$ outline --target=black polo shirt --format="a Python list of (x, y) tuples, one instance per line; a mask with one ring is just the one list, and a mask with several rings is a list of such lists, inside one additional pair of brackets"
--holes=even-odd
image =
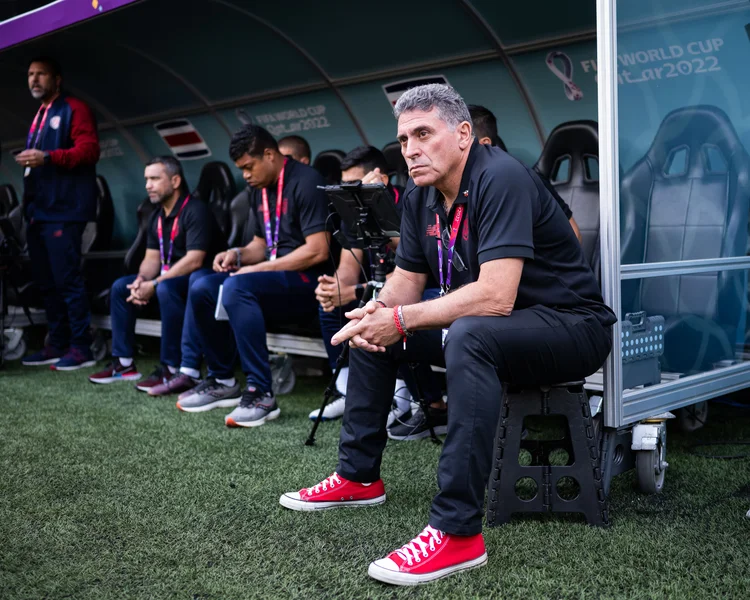
[[(317, 187), (326, 185), (325, 180), (315, 169), (291, 159), (287, 159), (284, 176), (282, 215), (279, 230), (277, 257), (281, 258), (304, 244), (306, 237), (326, 230), (329, 213), (327, 195)], [(262, 190), (253, 188), (249, 192), (250, 204), (255, 213), (255, 236), (265, 239), (265, 231), (262, 196)], [(267, 189), (271, 234), (275, 234), (276, 221), (277, 183), (272, 183)], [(327, 263), (322, 263), (312, 269), (324, 270)]]
[(400, 242), (396, 257), (397, 266), (408, 271), (432, 274), (439, 282), (437, 239), (439, 235), (435, 215), (439, 215), (441, 231), (452, 224), (456, 206), (466, 205), (455, 247), (451, 288), (455, 289), (478, 279), (481, 263), (502, 258), (524, 258), (525, 262), (514, 308), (518, 310), (538, 305), (560, 309), (593, 313), (605, 326), (616, 322), (614, 314), (603, 302), (597, 282), (584, 256), (580, 245), (561, 208), (536, 173), (500, 149), (480, 144), (474, 141), (463, 174), (459, 192), (449, 215), (445, 214), (441, 195), (434, 187), (418, 187), (410, 180), (405, 195)]
[(202, 199), (190, 197), (180, 213), (181, 208), (185, 199), (184, 195), (178, 199), (169, 215), (165, 215), (163, 207), (159, 207), (151, 216), (148, 229), (147, 240), (147, 248), (153, 250), (159, 250), (158, 221), (160, 215), (162, 219), (162, 227), (165, 262), (169, 256), (171, 244), (171, 235), (173, 224), (179, 213), (178, 224), (171, 259), (171, 266), (185, 256), (189, 250), (198, 250), (206, 252), (203, 267), (210, 267), (216, 254), (226, 249), (226, 242), (217, 222), (209, 206)]

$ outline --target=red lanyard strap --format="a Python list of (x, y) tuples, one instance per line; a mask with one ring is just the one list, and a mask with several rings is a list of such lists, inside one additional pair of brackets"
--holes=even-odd
[(281, 217), (283, 204), (283, 194), (284, 176), (287, 159), (285, 159), (279, 175), (277, 184), (275, 231), (273, 235), (271, 231), (269, 203), (267, 189), (262, 188), (262, 203), (266, 243), (270, 251), (270, 261), (275, 260), (277, 256)]
[[(42, 132), (46, 122), (50, 107), (46, 107), (41, 105), (32, 122), (27, 139), (26, 149), (32, 149), (36, 148), (40, 145)], [(33, 136), (36, 131), (36, 137)]]
[(178, 221), (181, 213), (191, 197), (188, 195), (183, 202), (172, 224), (170, 235), (170, 247), (168, 256), (165, 262), (162, 220), (161, 213), (159, 216), (157, 222), (157, 229), (159, 240), (161, 266), (164, 271), (169, 270), (171, 263), (174, 244), (174, 241), (179, 231)]
[(448, 261), (447, 268), (447, 275), (444, 279), (443, 262), (443, 245), (440, 218), (438, 214), (435, 215), (438, 234), (437, 244), (438, 250), (439, 274), (439, 280), (441, 296), (451, 290), (452, 265), (454, 250), (463, 215), (464, 205), (460, 204), (456, 207), (450, 233), (449, 241), (446, 248)]

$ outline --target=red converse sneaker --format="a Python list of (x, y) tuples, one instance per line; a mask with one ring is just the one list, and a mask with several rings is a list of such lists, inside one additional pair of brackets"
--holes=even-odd
[(298, 492), (291, 492), (283, 494), (279, 501), (282, 506), (296, 511), (311, 511), (350, 506), (363, 506), (384, 504), (386, 497), (382, 478), (373, 483), (366, 484), (354, 482), (345, 479), (334, 472), (331, 476), (312, 487), (303, 489)]
[(407, 544), (392, 552), (386, 557), (370, 564), (368, 573), (373, 579), (396, 585), (415, 585), (433, 581), (463, 570), (483, 566), (488, 561), (482, 534), (470, 536), (460, 536), (446, 534), (428, 525), (417, 537)]

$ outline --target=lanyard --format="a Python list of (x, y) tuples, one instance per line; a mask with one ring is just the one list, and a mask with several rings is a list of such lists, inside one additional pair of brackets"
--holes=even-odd
[(438, 214), (435, 215), (438, 232), (438, 236), (437, 245), (438, 251), (440, 294), (443, 295), (450, 291), (452, 272), (452, 264), (455, 245), (463, 214), (464, 205), (460, 204), (456, 207), (453, 222), (451, 228), (449, 241), (446, 249), (448, 262), (447, 271), (447, 276), (444, 280), (443, 265), (443, 246), (441, 230), (440, 218)]
[(394, 204), (398, 204), (399, 200), (399, 191), (394, 186), (393, 191), (395, 195)]
[(274, 261), (277, 256), (278, 244), (283, 201), (282, 195), (283, 190), (285, 166), (288, 160), (285, 159), (278, 178), (276, 201), (276, 210), (275, 231), (273, 236), (271, 231), (270, 214), (267, 189), (262, 188), (262, 203), (265, 231), (266, 244), (270, 251), (270, 261)]
[(27, 139), (26, 149), (32, 149), (37, 148), (41, 142), (41, 135), (46, 122), (50, 107), (46, 107), (41, 105), (31, 125)]
[(188, 195), (183, 202), (172, 224), (170, 236), (170, 247), (168, 256), (165, 262), (163, 232), (162, 223), (162, 217), (160, 214), (157, 221), (157, 229), (159, 240), (160, 256), (162, 267), (162, 271), (168, 271), (170, 267), (171, 263), (174, 244), (174, 241), (179, 231), (178, 223), (180, 214), (191, 197)]

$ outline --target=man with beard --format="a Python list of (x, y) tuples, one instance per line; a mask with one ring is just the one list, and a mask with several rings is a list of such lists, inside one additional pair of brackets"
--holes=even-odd
[(41, 104), (30, 128), (25, 149), (14, 158), (24, 172), (24, 215), (28, 223), (27, 240), (33, 275), (43, 298), (49, 330), (48, 342), (43, 349), (24, 358), (22, 364), (27, 366), (50, 365), (57, 370), (72, 370), (94, 365), (90, 344), (90, 312), (80, 265), (82, 237), (87, 222), (96, 219), (96, 166), (100, 153), (96, 122), (87, 104), (62, 92), (61, 66), (52, 58), (42, 56), (31, 61), (28, 70), (28, 84), (32, 97)]
[(100, 384), (140, 380), (143, 375), (137, 370), (134, 359), (135, 327), (138, 307), (145, 306), (154, 300), (158, 301), (162, 324), (161, 345), (161, 366), (150, 376), (136, 385), (137, 389), (146, 391), (173, 378), (181, 364), (200, 364), (201, 351), (193, 336), (187, 331), (183, 344), (183, 323), (188, 310), (187, 298), (190, 285), (200, 278), (213, 272), (210, 266), (212, 257), (225, 247), (219, 226), (206, 203), (189, 195), (180, 163), (175, 158), (166, 156), (153, 158), (145, 168), (146, 191), (152, 203), (158, 205), (149, 223), (146, 253), (137, 274), (120, 278), (113, 284), (110, 297), (113, 340), (112, 350), (113, 361), (106, 369), (91, 376), (89, 381)]

